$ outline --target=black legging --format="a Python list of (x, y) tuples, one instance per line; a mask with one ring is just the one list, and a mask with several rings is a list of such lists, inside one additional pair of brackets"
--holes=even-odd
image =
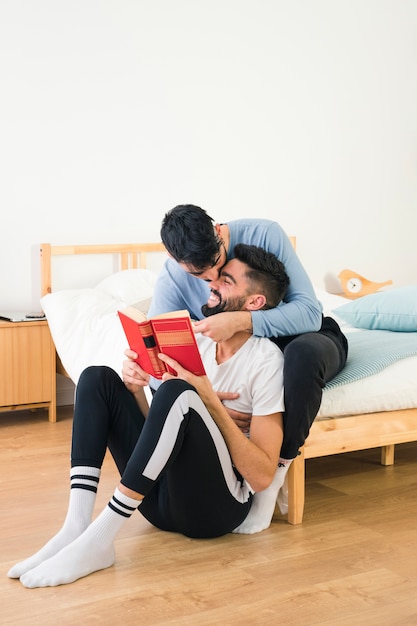
[(284, 424), (284, 437), (280, 456), (285, 459), (292, 459), (296, 457), (299, 449), (304, 443), (309, 433), (310, 428), (319, 410), (324, 386), (332, 378), (343, 368), (346, 362), (348, 347), (347, 341), (335, 320), (329, 317), (324, 317), (320, 331), (312, 333), (307, 333), (296, 336), (271, 338), (284, 352), (284, 399), (285, 403)]
[(92, 366), (83, 371), (77, 385), (72, 438), (71, 466), (90, 466), (101, 468), (108, 447), (120, 472), (122, 484), (145, 496), (140, 506), (141, 513), (153, 524), (161, 529), (179, 532), (191, 537), (213, 537), (228, 533), (240, 524), (248, 514), (251, 503), (250, 490), (233, 466), (222, 435), (193, 387), (180, 379), (166, 381), (154, 396), (148, 416), (145, 420), (134, 398), (116, 373), (111, 368)]

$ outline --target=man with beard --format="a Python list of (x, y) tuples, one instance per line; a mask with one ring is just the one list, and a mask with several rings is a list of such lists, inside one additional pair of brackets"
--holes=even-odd
[[(246, 532), (242, 528), (252, 512), (255, 492), (266, 493), (275, 479), (283, 436), (282, 422), (283, 400), (282, 377), (283, 357), (279, 347), (266, 339), (257, 338), (245, 331), (238, 331), (225, 341), (215, 343), (209, 338), (201, 337), (201, 350), (207, 376), (198, 377), (183, 369), (177, 362), (161, 353), (160, 358), (174, 368), (178, 376), (166, 375), (148, 410), (144, 392), (144, 374), (134, 360), (138, 355), (127, 349), (122, 379), (109, 367), (88, 367), (82, 374), (78, 382), (74, 412), (70, 475), (71, 489), (68, 511), (62, 528), (40, 551), (11, 568), (7, 576), (20, 579), (23, 585), (30, 588), (66, 584), (115, 563), (114, 540), (122, 525), (138, 507), (146, 519), (158, 528), (197, 538), (216, 537), (233, 531)], [(205, 314), (235, 310), (254, 311), (276, 307), (287, 290), (288, 277), (281, 262), (273, 255), (256, 246), (236, 246), (234, 259), (224, 267), (219, 278), (212, 282), (210, 296), (204, 310)], [(91, 522), (101, 469), (108, 446), (122, 478), (108, 504), (99, 516)], [(253, 415), (248, 437), (239, 429), (216, 394), (225, 384), (239, 390), (235, 408)], [(256, 510), (249, 532), (269, 526), (275, 502), (273, 498), (265, 521), (265, 507)], [(281, 394), (277, 393), (272, 381), (281, 380)]]

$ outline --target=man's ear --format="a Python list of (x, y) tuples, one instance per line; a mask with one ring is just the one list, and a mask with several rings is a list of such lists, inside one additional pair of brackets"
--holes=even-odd
[(251, 311), (259, 310), (263, 308), (265, 305), (267, 301), (266, 297), (262, 294), (255, 294), (248, 296), (246, 303), (246, 310)]

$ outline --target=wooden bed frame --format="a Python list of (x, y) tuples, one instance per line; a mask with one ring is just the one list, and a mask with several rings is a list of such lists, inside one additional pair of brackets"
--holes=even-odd
[[(381, 447), (381, 465), (392, 465), (394, 461), (394, 445), (400, 443), (417, 441), (417, 408), (331, 418), (317, 418), (311, 428), (310, 433), (299, 455), (292, 463), (288, 475), (288, 522), (292, 524), (301, 524), (303, 517), (305, 498), (305, 460), (313, 458), (379, 447)], [(164, 249), (163, 243), (54, 246), (46, 243), (41, 245), (41, 291), (43, 296), (52, 291), (52, 257), (59, 255), (112, 254), (118, 258), (118, 269), (146, 268), (148, 253), (161, 253)], [(291, 238), (294, 246), (296, 238)], [(61, 368), (60, 373), (66, 373)]]

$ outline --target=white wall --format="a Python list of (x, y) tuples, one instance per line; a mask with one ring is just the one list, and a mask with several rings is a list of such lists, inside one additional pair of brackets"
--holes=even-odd
[(417, 230), (417, 51), (416, 44), (417, 1), (405, 0), (105, 0), (0, 0), (0, 165), (1, 169), (0, 308), (36, 308), (39, 290), (38, 244), (44, 240), (57, 244), (158, 240), (160, 220), (167, 209), (183, 201), (202, 205), (218, 221), (244, 216), (272, 217), (298, 238), (298, 251), (314, 282), (322, 287), (344, 267), (350, 267), (374, 280), (394, 279), (396, 286), (417, 282), (415, 234)]

